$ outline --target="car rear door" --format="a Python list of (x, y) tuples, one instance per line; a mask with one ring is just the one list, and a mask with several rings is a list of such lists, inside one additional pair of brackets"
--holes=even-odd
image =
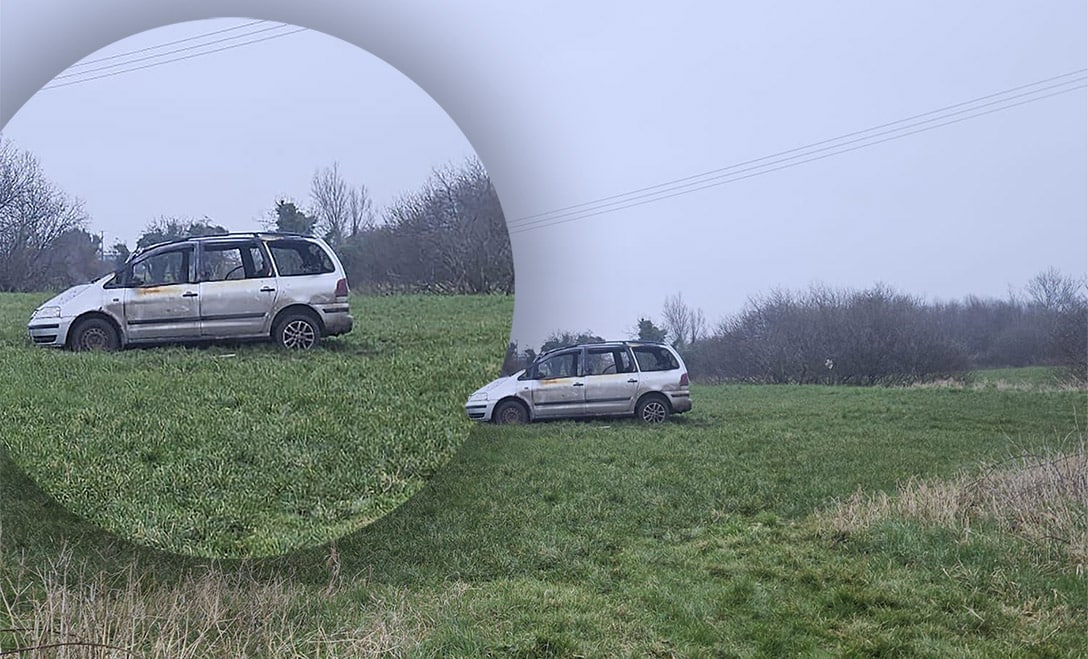
[(267, 335), (270, 331), (271, 316), (277, 295), (277, 280), (273, 274), (270, 261), (263, 245), (256, 239), (235, 239), (202, 241), (200, 253), (200, 294), (201, 336), (208, 338), (248, 337)]
[(627, 346), (611, 346), (593, 347), (586, 347), (585, 380), (585, 407), (587, 415), (607, 415), (633, 413), (639, 385), (639, 375)]

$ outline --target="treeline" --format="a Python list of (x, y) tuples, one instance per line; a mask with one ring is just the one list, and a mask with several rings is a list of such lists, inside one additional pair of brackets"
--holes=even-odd
[(722, 321), (712, 333), (680, 346), (692, 377), (706, 381), (775, 383), (886, 384), (932, 380), (979, 368), (1048, 365), (1069, 367), (1069, 373), (1082, 381), (1088, 373), (1088, 308), (1082, 286), (1052, 270), (1033, 279), (1027, 299), (989, 300), (972, 297), (961, 302), (929, 303), (881, 285), (859, 292), (816, 287), (804, 292), (777, 291), (752, 299), (741, 312)]
[(512, 252), (500, 203), (489, 177), (479, 161), (472, 158), (460, 168), (436, 170), (419, 190), (404, 196), (387, 209), (381, 222), (363, 224), (357, 231), (339, 241), (338, 248), (354, 288), (378, 293), (421, 292), (451, 294), (514, 293), (514, 274)]
[[(385, 209), (376, 211), (366, 186), (348, 184), (336, 164), (314, 171), (308, 204), (304, 206), (289, 199), (279, 199), (265, 223), (266, 229), (318, 235), (326, 239), (342, 258), (353, 290), (380, 293), (420, 292), (461, 294), (482, 293), (514, 293), (514, 273), (511, 249), (499, 200), (485, 168), (473, 157), (456, 167), (437, 168), (418, 189), (404, 194)], [(132, 252), (128, 245), (120, 241), (105, 249), (99, 237), (86, 231), (90, 221), (80, 200), (70, 197), (45, 177), (35, 157), (0, 138), (0, 291), (52, 290), (91, 279), (118, 267)], [(227, 224), (206, 216), (198, 219), (163, 216), (149, 221), (136, 241), (135, 248), (184, 237), (227, 233)]]
[[(343, 263), (353, 290), (380, 294), (420, 292), (424, 293), (463, 294), (514, 293), (514, 277), (512, 253), (499, 200), (487, 172), (474, 157), (458, 167), (437, 168), (418, 190), (403, 195), (378, 215), (365, 185), (352, 186), (343, 178), (336, 164), (319, 170), (313, 175), (308, 209), (286, 199), (279, 199), (265, 224), (268, 230), (318, 235), (331, 244)], [(147, 226), (136, 243), (140, 247), (178, 237), (227, 233), (227, 229), (207, 218), (186, 221), (161, 217)], [(113, 245), (116, 258), (127, 257), (126, 245)]]

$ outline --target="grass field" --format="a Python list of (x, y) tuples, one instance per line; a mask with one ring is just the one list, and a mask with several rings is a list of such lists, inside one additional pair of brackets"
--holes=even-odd
[(80, 354), (38, 349), (26, 343), (25, 321), (42, 296), (3, 297), (0, 314), (5, 320), (0, 337), (0, 420), (10, 457), (68, 509), (126, 537), (166, 550), (208, 556), (266, 555), (330, 540), (374, 520), (409, 498), (461, 446), (471, 426), (458, 409), (477, 384), (495, 377), (494, 355), (501, 354), (508, 333), (511, 301), (502, 297), (478, 298), (470, 304), (451, 298), (396, 297), (354, 298), (357, 330), (311, 354), (286, 354), (272, 345), (153, 348), (113, 354)]
[[(171, 555), (118, 539), (59, 506), (18, 471), (16, 453), (38, 435), (20, 428), (0, 462), (0, 630), (0, 651), (51, 643), (56, 656), (95, 656), (84, 643), (92, 642), (148, 656), (634, 656), (1082, 656), (1088, 625), (1085, 392), (1045, 387), (860, 388), (805, 386), (695, 386), (695, 411), (654, 429), (626, 421), (561, 422), (519, 428), (459, 425), (463, 392), (447, 393), (446, 423), (471, 431), (458, 452), (405, 505), (332, 543), (260, 560), (215, 560)], [(337, 374), (335, 361), (366, 361), (417, 350), (420, 365), (438, 360), (436, 346), (478, 341), (482, 354), (473, 372), (455, 371), (430, 391), (439, 399), (444, 386), (474, 388), (499, 368), (503, 338), (490, 335), (509, 320), (509, 299), (354, 300), (355, 305), (405, 305), (394, 324), (354, 339), (375, 348), (368, 354), (335, 349), (317, 357)], [(118, 364), (146, 360), (153, 373), (175, 363), (202, 374), (217, 352), (168, 349), (91, 358), (70, 372), (126, 373)], [(222, 363), (250, 360), (278, 370), (276, 353), (248, 345)], [(35, 360), (24, 370), (4, 365), (6, 386), (48, 366)], [(32, 359), (9, 327), (5, 359)], [(182, 423), (187, 414), (170, 407), (163, 422)], [(56, 361), (84, 358), (40, 351)], [(442, 321), (421, 321), (440, 308)], [(9, 390), (6, 401), (25, 401)]]

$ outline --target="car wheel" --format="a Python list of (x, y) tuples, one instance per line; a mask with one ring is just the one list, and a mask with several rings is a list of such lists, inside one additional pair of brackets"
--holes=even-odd
[(493, 421), (498, 424), (523, 424), (529, 422), (529, 416), (527, 408), (522, 404), (516, 401), (509, 400), (500, 403), (495, 409), (492, 416)]
[(319, 343), (321, 332), (320, 327), (313, 315), (298, 312), (286, 315), (277, 323), (274, 333), (274, 340), (284, 348), (295, 350), (308, 350), (314, 348)]
[(75, 327), (72, 334), (71, 343), (72, 349), (76, 351), (114, 351), (120, 348), (120, 339), (116, 329), (107, 321), (101, 318), (89, 318), (79, 322)]
[(643, 397), (636, 406), (636, 417), (641, 421), (645, 423), (662, 423), (670, 416), (670, 409), (668, 403), (663, 397), (655, 395)]

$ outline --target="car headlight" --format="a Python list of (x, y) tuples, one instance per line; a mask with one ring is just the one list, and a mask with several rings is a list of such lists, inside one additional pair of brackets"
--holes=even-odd
[(489, 398), (486, 391), (477, 391), (470, 396), (469, 399), (470, 402), (477, 401), (485, 401)]
[(61, 314), (61, 308), (58, 306), (48, 306), (37, 309), (31, 318), (59, 318)]

